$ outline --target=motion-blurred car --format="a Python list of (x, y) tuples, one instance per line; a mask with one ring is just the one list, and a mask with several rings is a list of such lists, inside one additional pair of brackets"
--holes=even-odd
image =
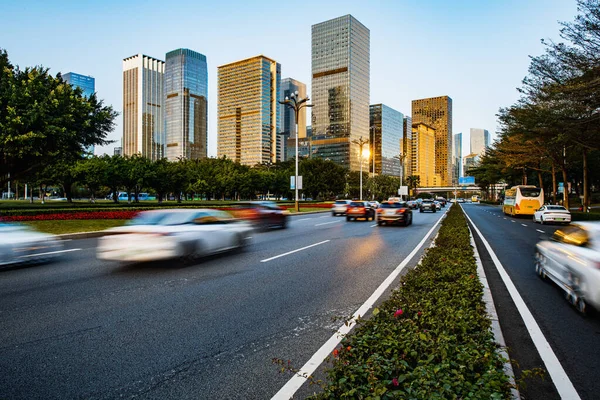
[(377, 201), (369, 201), (369, 203), (373, 208), (378, 209), (380, 205), (381, 204)]
[(408, 207), (412, 209), (417, 209), (418, 207), (419, 206), (417, 201), (413, 200), (408, 200), (407, 203)]
[(433, 201), (436, 208), (436, 210), (441, 210), (442, 207), (440, 202), (436, 200)]
[(58, 256), (63, 248), (63, 242), (54, 235), (38, 232), (26, 225), (13, 223), (0, 223), (0, 266), (6, 265), (30, 263), (43, 262), (47, 261)]
[(533, 218), (534, 222), (543, 224), (550, 222), (555, 222), (567, 224), (571, 222), (571, 215), (569, 211), (565, 207), (558, 205), (544, 205), (539, 209), (534, 212)]
[(177, 258), (185, 260), (236, 249), (242, 249), (249, 244), (253, 228), (248, 222), (237, 219), (225, 211), (208, 209), (177, 209), (175, 210), (157, 210), (141, 212), (124, 226), (108, 229), (105, 236), (101, 237), (97, 249), (97, 258), (102, 260), (142, 262)]
[(566, 292), (567, 299), (581, 312), (585, 313), (589, 305), (600, 311), (600, 222), (577, 222), (559, 229), (555, 231), (550, 240), (542, 240), (536, 246), (536, 261), (535, 268), (537, 273), (543, 278), (548, 277)]
[(412, 211), (406, 202), (382, 202), (380, 207), (377, 211), (377, 224), (380, 226), (384, 224), (392, 224), (396, 223), (401, 224), (405, 226), (412, 224)]
[(366, 220), (374, 220), (376, 215), (375, 209), (366, 201), (352, 201), (348, 206), (346, 216), (346, 220), (351, 221), (356, 219), (363, 218)]
[(248, 221), (259, 230), (263, 230), (271, 228), (279, 228), (283, 229), (287, 227), (287, 220), (289, 216), (289, 212), (272, 201), (252, 201), (239, 203), (232, 212), (234, 216)]
[(436, 207), (432, 199), (425, 199), (421, 202), (420, 207), (420, 212), (422, 213), (426, 211), (436, 212)]
[(340, 215), (345, 215), (347, 211), (347, 208), (351, 201), (349, 200), (336, 200), (332, 207), (331, 211), (333, 216)]
[(443, 197), (436, 197), (436, 199), (440, 204), (443, 207), (445, 207), (447, 203), (447, 200)]

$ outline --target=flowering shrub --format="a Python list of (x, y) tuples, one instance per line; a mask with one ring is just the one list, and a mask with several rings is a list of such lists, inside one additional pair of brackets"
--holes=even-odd
[(56, 213), (50, 214), (27, 215), (13, 216), (6, 216), (0, 217), (0, 221), (6, 222), (27, 221), (59, 220), (75, 220), (98, 219), (132, 219), (139, 211), (121, 210), (119, 211), (105, 211), (83, 212)]

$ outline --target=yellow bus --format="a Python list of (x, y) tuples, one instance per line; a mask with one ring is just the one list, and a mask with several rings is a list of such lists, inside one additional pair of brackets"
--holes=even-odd
[(539, 209), (544, 203), (544, 198), (543, 189), (534, 186), (526, 185), (519, 185), (506, 190), (503, 205), (503, 210), (504, 214), (513, 216), (518, 215), (533, 215), (535, 211)]

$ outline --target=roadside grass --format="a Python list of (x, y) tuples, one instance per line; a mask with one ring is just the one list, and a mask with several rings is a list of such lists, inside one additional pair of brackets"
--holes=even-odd
[(99, 231), (118, 226), (124, 225), (127, 220), (121, 219), (99, 219), (97, 220), (70, 220), (50, 221), (52, 220), (44, 221), (28, 221), (23, 223), (28, 225), (41, 232), (56, 234), (61, 234), (85, 232)]

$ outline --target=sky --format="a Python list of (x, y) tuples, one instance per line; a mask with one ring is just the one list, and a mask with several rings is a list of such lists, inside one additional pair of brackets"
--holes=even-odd
[(115, 129), (107, 138), (116, 142), (96, 149), (96, 154), (112, 154), (122, 137), (122, 59), (140, 53), (164, 60), (166, 52), (179, 48), (188, 48), (206, 55), (209, 75), (208, 156), (217, 156), (217, 66), (261, 54), (276, 60), (282, 67), (282, 78), (290, 77), (306, 83), (309, 97), (311, 92), (311, 25), (350, 13), (370, 30), (370, 104), (382, 103), (410, 116), (412, 100), (447, 95), (453, 99), (453, 134), (463, 132), (463, 156), (469, 153), (469, 128), (486, 128), (496, 138), (498, 109), (514, 104), (518, 98), (517, 89), (526, 75), (531, 57), (544, 52), (541, 39), (559, 40), (559, 21), (572, 21), (576, 14), (576, 0), (385, 0), (307, 1), (297, 2), (262, 0), (195, 1), (115, 0), (94, 1), (0, 0), (0, 48), (7, 50), (11, 62), (21, 68), (39, 65), (49, 68), (52, 74), (73, 72), (94, 77), (98, 97), (119, 112)]

